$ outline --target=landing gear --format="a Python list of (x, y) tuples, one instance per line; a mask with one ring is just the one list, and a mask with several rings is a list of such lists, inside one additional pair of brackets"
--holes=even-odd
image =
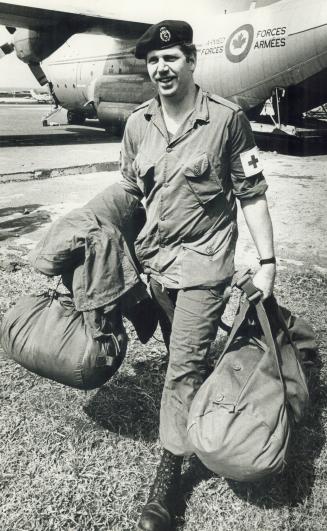
[(285, 89), (280, 87), (276, 87), (273, 91), (272, 93), (272, 97), (271, 97), (273, 108), (276, 109), (277, 119), (277, 123), (274, 119), (272, 114), (271, 118), (274, 123), (274, 124), (277, 128), (281, 130), (282, 124), (281, 116), (282, 112), (280, 111), (282, 111), (281, 106), (282, 108), (282, 101), (285, 96)]
[(69, 110), (68, 112), (67, 110), (67, 123), (70, 125), (83, 125), (85, 121), (85, 115), (83, 112), (73, 111)]
[(105, 126), (106, 133), (111, 136), (113, 137), (117, 137), (122, 138), (125, 128), (125, 123), (118, 122), (108, 126), (109, 125)]
[(51, 109), (51, 110), (47, 115), (42, 118), (42, 124), (44, 127), (51, 126), (59, 126), (59, 123), (55, 122), (49, 122), (48, 119), (53, 116), (61, 110), (63, 108), (60, 106), (56, 106)]
[(288, 117), (288, 101), (286, 91), (283, 87), (275, 87), (272, 92), (271, 98), (267, 100), (260, 114), (267, 119), (262, 123), (255, 123), (252, 128), (255, 132), (260, 132), (280, 134), (284, 134), (292, 136), (296, 136), (296, 129), (293, 125), (289, 125)]

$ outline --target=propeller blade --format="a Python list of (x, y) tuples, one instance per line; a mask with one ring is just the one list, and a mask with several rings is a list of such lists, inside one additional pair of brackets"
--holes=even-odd
[(9, 54), (13, 52), (14, 48), (14, 47), (13, 43), (8, 42), (0, 46), (0, 58), (4, 57), (4, 56)]
[(48, 83), (48, 81), (44, 72), (42, 68), (39, 63), (29, 63), (28, 65), (32, 73), (42, 87)]

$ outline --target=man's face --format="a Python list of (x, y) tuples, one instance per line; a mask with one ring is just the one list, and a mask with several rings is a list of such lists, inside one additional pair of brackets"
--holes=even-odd
[(147, 67), (150, 78), (153, 83), (157, 85), (159, 94), (164, 97), (172, 97), (176, 96), (182, 98), (187, 92), (191, 84), (193, 84), (193, 73), (195, 66), (195, 58), (191, 57), (188, 61), (178, 45), (164, 50), (154, 50), (149, 52), (147, 56)]

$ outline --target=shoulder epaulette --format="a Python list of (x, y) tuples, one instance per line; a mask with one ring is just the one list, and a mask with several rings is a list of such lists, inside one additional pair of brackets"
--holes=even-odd
[(207, 93), (208, 98), (211, 100), (216, 102), (217, 103), (225, 106), (236, 112), (240, 110), (241, 108), (240, 106), (220, 96), (213, 94)]
[(149, 106), (150, 102), (151, 104), (152, 99), (150, 99), (144, 102), (140, 105), (138, 106), (134, 109), (133, 109), (132, 113), (134, 113)]

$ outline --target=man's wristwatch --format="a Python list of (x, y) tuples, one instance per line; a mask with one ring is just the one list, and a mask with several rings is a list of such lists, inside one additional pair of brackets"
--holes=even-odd
[(276, 264), (276, 258), (274, 257), (270, 257), (272, 258), (263, 259), (259, 259), (259, 263), (260, 265), (271, 264)]

